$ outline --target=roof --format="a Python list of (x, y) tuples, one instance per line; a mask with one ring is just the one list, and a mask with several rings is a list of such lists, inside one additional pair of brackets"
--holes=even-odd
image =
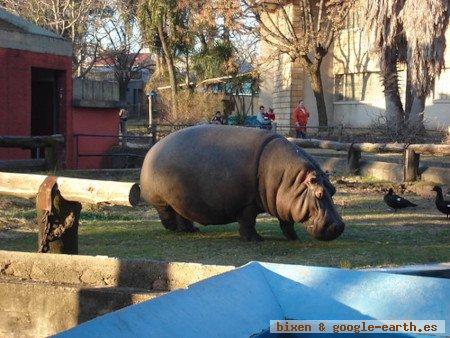
[[(144, 53), (140, 52), (141, 53), (132, 53), (128, 54), (129, 59), (131, 60), (135, 57), (134, 65), (137, 66), (141, 66), (145, 68), (149, 68), (154, 67), (155, 63), (152, 58), (152, 54), (148, 53)], [(101, 58), (100, 58), (94, 63), (94, 67), (108, 67), (114, 64), (113, 56), (105, 56)]]
[(72, 56), (72, 43), (53, 32), (37, 25), (0, 7), (0, 48), (4, 48), (24, 50), (45, 53), (68, 56)]

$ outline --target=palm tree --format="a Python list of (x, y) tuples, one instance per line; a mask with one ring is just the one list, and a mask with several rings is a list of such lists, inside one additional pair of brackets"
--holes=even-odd
[[(439, 76), (444, 65), (444, 53), (446, 44), (445, 33), (448, 23), (448, 0), (363, 0), (366, 22), (365, 28), (369, 34), (372, 48), (379, 58), (380, 70), (385, 93), (386, 113), (389, 123), (393, 123), (398, 131), (405, 123), (423, 126), (423, 114), (425, 106), (425, 100), (432, 90), (435, 78)], [(398, 63), (406, 64), (407, 80), (405, 105), (403, 106), (399, 92)]]

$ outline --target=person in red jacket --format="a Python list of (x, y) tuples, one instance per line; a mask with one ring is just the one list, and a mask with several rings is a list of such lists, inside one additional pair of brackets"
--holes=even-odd
[(269, 120), (273, 122), (275, 119), (275, 114), (273, 108), (269, 108), (268, 113), (267, 111), (266, 115), (268, 119)]
[(299, 138), (306, 138), (306, 126), (310, 115), (305, 105), (303, 100), (300, 100), (298, 105), (294, 110), (292, 114), (293, 122), (295, 126), (296, 133), (296, 137)]

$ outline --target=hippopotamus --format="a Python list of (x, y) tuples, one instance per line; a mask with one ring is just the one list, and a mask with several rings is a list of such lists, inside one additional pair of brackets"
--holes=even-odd
[(258, 241), (262, 239), (255, 229), (256, 218), (259, 213), (268, 213), (278, 219), (282, 232), (287, 239), (294, 240), (298, 238), (293, 224), (299, 222), (304, 223), (308, 233), (317, 239), (327, 241), (335, 239), (343, 232), (345, 225), (334, 205), (332, 197), (335, 193), (335, 189), (317, 163), (305, 151), (287, 140), (284, 136), (265, 130), (245, 127), (214, 125), (201, 125), (187, 128), (171, 134), (155, 144), (147, 153), (143, 163), (140, 177), (141, 197), (156, 208), (163, 225), (168, 230), (191, 232), (198, 231), (193, 222), (205, 225), (227, 224), (238, 221), (240, 237), (246, 241)]

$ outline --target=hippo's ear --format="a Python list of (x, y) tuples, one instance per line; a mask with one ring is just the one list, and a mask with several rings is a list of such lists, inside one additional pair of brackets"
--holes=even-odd
[(312, 184), (316, 183), (317, 177), (317, 175), (315, 171), (312, 171), (308, 173), (305, 179), (305, 183), (308, 184)]

